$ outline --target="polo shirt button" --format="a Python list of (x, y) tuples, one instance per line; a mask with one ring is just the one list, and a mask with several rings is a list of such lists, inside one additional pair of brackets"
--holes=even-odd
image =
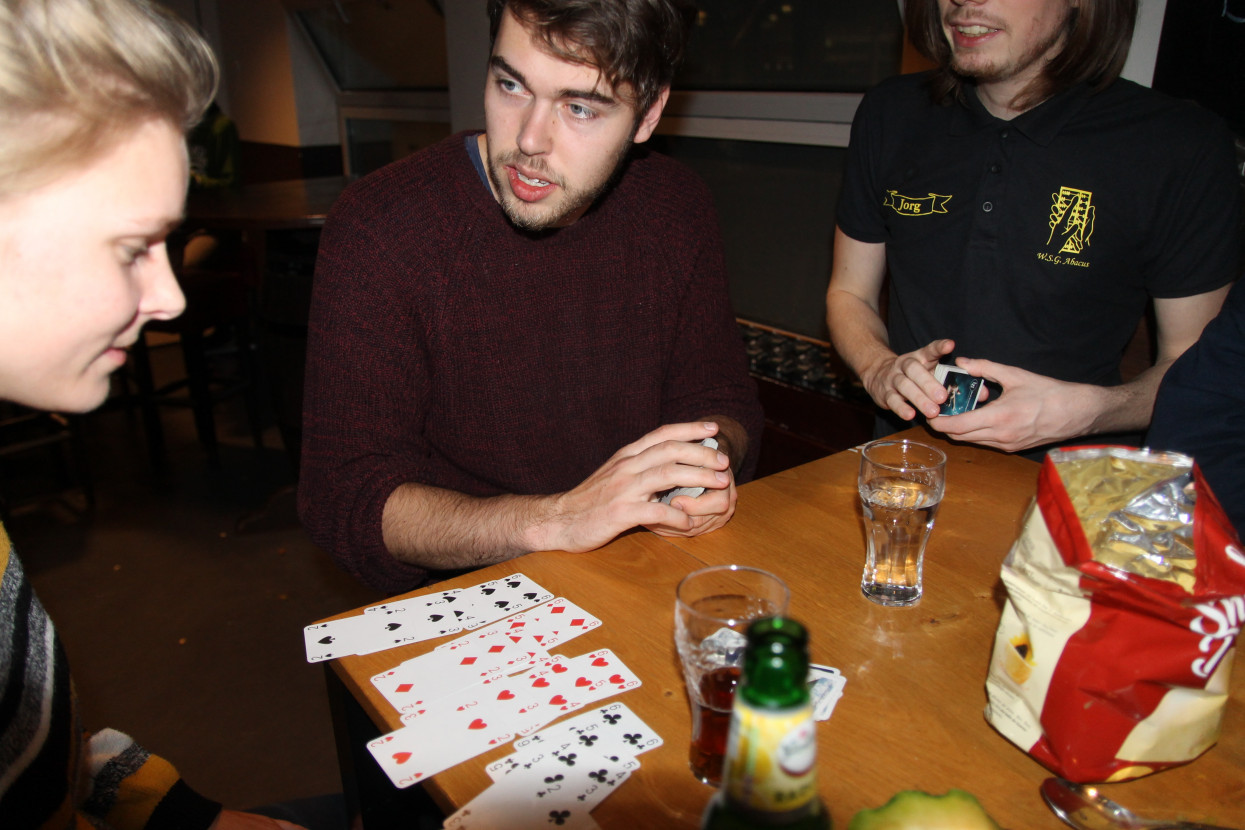
[(1001, 131), (1000, 136), (1003, 139), (1007, 139), (1009, 136), (1009, 131), (1005, 129)]
[(1000, 166), (997, 164), (992, 164), (989, 169), (990, 172), (996, 174), (1000, 172)]
[(983, 203), (982, 210), (987, 213), (992, 211), (993, 207), (991, 202), (988, 201)]

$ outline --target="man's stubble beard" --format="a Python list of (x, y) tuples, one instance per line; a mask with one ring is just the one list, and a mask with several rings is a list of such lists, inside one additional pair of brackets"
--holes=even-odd
[[(1050, 36), (1025, 52), (1017, 60), (999, 65), (988, 65), (984, 67), (963, 66), (953, 48), (951, 54), (951, 68), (959, 75), (973, 79), (979, 83), (993, 83), (1008, 80), (1022, 73), (1038, 61), (1046, 61), (1045, 57), (1068, 33), (1073, 10), (1069, 9), (1060, 25), (1054, 29)], [(1051, 56), (1052, 60), (1058, 53)]]
[[(564, 226), (572, 218), (584, 212), (617, 183), (625, 166), (625, 160), (633, 144), (629, 139), (621, 147), (612, 160), (610, 175), (586, 189), (569, 188), (561, 178), (543, 178), (548, 169), (542, 159), (534, 160), (518, 150), (510, 150), (494, 158), (490, 150), (486, 170), (501, 207), (510, 222), (522, 231), (539, 232)], [(510, 189), (505, 167), (520, 163), (542, 175), (542, 179), (561, 189), (561, 205), (555, 214), (544, 216), (527, 215), (521, 211), (527, 204), (515, 196)], [(559, 194), (553, 194), (550, 198), (559, 198)]]

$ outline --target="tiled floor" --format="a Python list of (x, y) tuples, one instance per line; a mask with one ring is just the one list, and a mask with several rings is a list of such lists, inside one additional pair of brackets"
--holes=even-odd
[[(221, 407), (219, 433), (224, 443), (219, 469), (210, 469), (195, 438), (188, 409), (163, 411), (170, 470), (165, 479), (157, 482), (147, 461), (139, 419), (119, 409), (89, 415), (83, 426), (97, 497), (95, 509), (79, 517), (55, 501), (11, 515), (5, 522), (40, 596), (57, 625), (70, 657), (87, 729), (114, 726), (175, 763), (191, 786), (236, 808), (340, 790), (321, 667), (305, 663), (300, 628), (319, 618), (377, 600), (377, 596), (340, 570), (306, 538), (296, 520), (292, 493), (278, 491), (293, 478), (275, 430), (268, 430), (267, 450), (256, 450), (249, 441), (239, 405)], [(261, 508), (275, 492), (277, 497), (241, 531), (238, 521)]]

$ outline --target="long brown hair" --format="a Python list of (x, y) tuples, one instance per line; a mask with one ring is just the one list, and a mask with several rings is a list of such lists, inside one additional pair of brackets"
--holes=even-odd
[[(1080, 0), (1079, 5), (1071, 9), (1067, 23), (1064, 47), (1057, 56), (1047, 63), (1039, 77), (1019, 93), (1011, 105), (1014, 109), (1024, 110), (1074, 86), (1085, 83), (1095, 92), (1103, 89), (1118, 77), (1127, 57), (1138, 9), (1138, 0)], [(936, 102), (963, 101), (965, 78), (951, 69), (951, 50), (944, 33), (937, 0), (908, 0), (905, 4), (905, 24), (913, 45), (918, 52), (936, 64), (930, 83), (931, 95)]]
[(682, 58), (691, 26), (697, 15), (696, 7), (688, 0), (489, 0), (490, 42), (495, 42), (503, 13), (507, 8), (542, 37), (551, 54), (568, 61), (597, 67), (614, 90), (624, 83), (631, 88), (638, 118), (648, 111), (663, 89), (670, 86), (676, 67)]

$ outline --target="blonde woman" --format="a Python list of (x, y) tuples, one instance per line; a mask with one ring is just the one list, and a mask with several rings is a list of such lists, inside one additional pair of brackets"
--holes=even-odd
[[(188, 173), (184, 136), (211, 100), (217, 81), (217, 64), (206, 44), (186, 25), (145, 0), (0, 0), (0, 347), (0, 397), (29, 406), (81, 413), (103, 402), (111, 373), (121, 366), (146, 321), (178, 316), (185, 304), (165, 251), (165, 238), (181, 217)], [(0, 527), (0, 826), (10, 830), (30, 827), (195, 828), (291, 828), (297, 825), (226, 809), (189, 789), (171, 765), (111, 729), (87, 737), (80, 728), (64, 653), (52, 625), (29, 584), (6, 533)]]

